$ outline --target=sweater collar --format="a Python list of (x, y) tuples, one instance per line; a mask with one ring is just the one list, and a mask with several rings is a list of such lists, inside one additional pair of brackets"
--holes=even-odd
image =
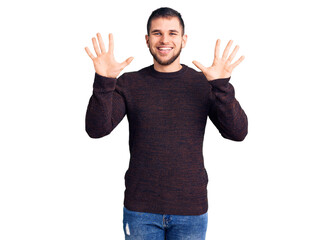
[(157, 71), (154, 69), (154, 65), (149, 66), (150, 73), (154, 76), (158, 78), (172, 78), (181, 76), (182, 74), (186, 72), (188, 68), (185, 64), (181, 64), (182, 66), (183, 67), (179, 70), (174, 72), (161, 72)]

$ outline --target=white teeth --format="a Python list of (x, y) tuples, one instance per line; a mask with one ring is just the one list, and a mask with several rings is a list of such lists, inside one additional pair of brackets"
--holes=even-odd
[(159, 50), (171, 50), (171, 48), (159, 48)]

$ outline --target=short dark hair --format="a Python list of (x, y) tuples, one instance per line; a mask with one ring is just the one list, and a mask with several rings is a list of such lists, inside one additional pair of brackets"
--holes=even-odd
[(180, 13), (173, 9), (167, 7), (164, 7), (157, 9), (152, 12), (148, 20), (147, 26), (147, 30), (148, 36), (151, 26), (151, 21), (154, 19), (162, 17), (167, 18), (173, 17), (177, 17), (179, 21), (182, 28), (182, 35), (184, 35), (185, 29), (184, 21), (183, 20)]

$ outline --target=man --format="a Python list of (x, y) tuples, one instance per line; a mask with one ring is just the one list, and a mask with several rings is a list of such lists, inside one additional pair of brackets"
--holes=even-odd
[(85, 50), (92, 60), (96, 71), (92, 95), (89, 102), (86, 115), (86, 131), (91, 138), (99, 138), (109, 134), (127, 114), (129, 128), (130, 164), (125, 176), (125, 190), (123, 227), (126, 239), (192, 239), (205, 239), (207, 225), (208, 209), (207, 190), (208, 178), (202, 155), (202, 148), (207, 115), (224, 138), (241, 142), (247, 134), (247, 116), (235, 98), (233, 86), (229, 82), (232, 71), (245, 58), (243, 57), (232, 63), (234, 57), (239, 48), (237, 45), (229, 56), (232, 40), (227, 45), (221, 58), (219, 53), (221, 40), (216, 41), (215, 54), (212, 66), (206, 67), (196, 61), (192, 62), (203, 72), (198, 72), (180, 62), (180, 54), (187, 41), (187, 37), (184, 33), (184, 23), (179, 12), (169, 8), (160, 8), (151, 13), (147, 26), (146, 43), (155, 63), (136, 72), (125, 73), (118, 78), (119, 73), (133, 60), (133, 56), (121, 63), (116, 62), (113, 55), (113, 36), (109, 33), (109, 50), (106, 51), (101, 35), (97, 34), (99, 48), (95, 38), (92, 39), (97, 58), (93, 55), (86, 46)]

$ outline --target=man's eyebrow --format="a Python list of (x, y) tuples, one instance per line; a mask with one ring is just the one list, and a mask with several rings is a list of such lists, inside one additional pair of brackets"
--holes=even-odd
[[(162, 31), (158, 29), (154, 29), (156, 30), (152, 30), (151, 33), (160, 32)], [(177, 30), (172, 30), (174, 29), (168, 31), (171, 32), (175, 32), (179, 33), (179, 31)]]
[(151, 33), (160, 32), (160, 30), (156, 29), (157, 30), (152, 30)]

